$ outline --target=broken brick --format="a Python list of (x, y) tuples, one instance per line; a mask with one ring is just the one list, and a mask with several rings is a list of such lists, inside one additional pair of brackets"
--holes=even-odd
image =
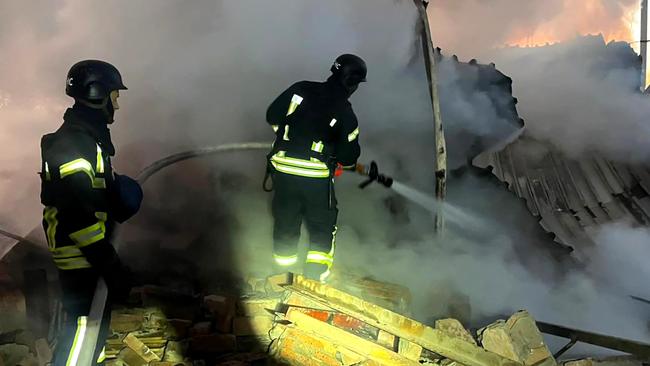
[(276, 293), (285, 291), (283, 285), (287, 285), (292, 283), (293, 274), (288, 272), (286, 273), (280, 274), (268, 277), (266, 280), (265, 288), (267, 293)]
[(236, 302), (234, 298), (225, 296), (210, 295), (205, 297), (204, 298), (204, 305), (213, 317), (216, 330), (222, 333), (230, 333), (232, 328), (232, 321), (235, 315)]
[(272, 313), (269, 311), (274, 311), (280, 299), (276, 297), (258, 296), (251, 296), (240, 299), (237, 303), (236, 314), (242, 316), (264, 316)]

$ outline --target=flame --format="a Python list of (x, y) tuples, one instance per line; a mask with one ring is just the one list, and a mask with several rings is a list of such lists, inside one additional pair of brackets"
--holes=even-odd
[(622, 41), (629, 42), (634, 49), (639, 52), (639, 39), (641, 27), (641, 6), (637, 2), (622, 9), (622, 16), (617, 19), (611, 19), (610, 13), (601, 0), (564, 0), (564, 10), (554, 18), (532, 29), (516, 29), (505, 42), (507, 46), (530, 47), (537, 47), (549, 45), (572, 39), (577, 35), (596, 34), (601, 34), (607, 42), (612, 41)]

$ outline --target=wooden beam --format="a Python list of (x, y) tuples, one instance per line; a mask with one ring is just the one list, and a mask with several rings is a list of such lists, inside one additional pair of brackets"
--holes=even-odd
[(326, 339), (332, 343), (349, 349), (381, 365), (398, 365), (413, 366), (420, 365), (418, 361), (410, 360), (378, 344), (354, 335), (343, 330), (335, 327), (294, 309), (290, 309), (287, 314), (286, 319), (296, 325), (299, 329)]
[(440, 331), (376, 305), (316, 281), (309, 280), (299, 275), (295, 275), (291, 285), (286, 285), (287, 289), (301, 294), (334, 309), (347, 314), (380, 329), (417, 344), (426, 349), (468, 366), (521, 366), (520, 363), (504, 358), (465, 341), (447, 335)]

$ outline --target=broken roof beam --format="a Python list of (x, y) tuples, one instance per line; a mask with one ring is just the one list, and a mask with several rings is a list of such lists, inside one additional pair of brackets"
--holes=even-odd
[(627, 353), (650, 360), (650, 344), (643, 343), (637, 341), (624, 339), (570, 328), (548, 323), (537, 321), (537, 325), (541, 332), (544, 333), (569, 339), (575, 339), (579, 342), (586, 343), (602, 347)]
[(430, 351), (468, 366), (513, 366), (522, 364), (505, 358), (485, 350), (464, 340), (451, 337), (438, 330), (358, 298), (324, 284), (306, 279), (298, 275), (294, 275), (291, 283), (284, 286), (289, 290), (294, 291), (320, 302), (329, 307), (347, 314), (380, 329), (417, 344)]

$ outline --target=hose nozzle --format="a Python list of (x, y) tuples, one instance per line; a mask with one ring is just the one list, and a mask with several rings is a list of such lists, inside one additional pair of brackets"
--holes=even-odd
[(393, 182), (392, 178), (379, 173), (378, 166), (376, 162), (372, 161), (369, 165), (357, 164), (356, 168), (356, 172), (369, 178), (363, 182), (359, 186), (359, 188), (364, 189), (373, 182), (376, 181), (381, 184), (388, 188), (392, 186)]

